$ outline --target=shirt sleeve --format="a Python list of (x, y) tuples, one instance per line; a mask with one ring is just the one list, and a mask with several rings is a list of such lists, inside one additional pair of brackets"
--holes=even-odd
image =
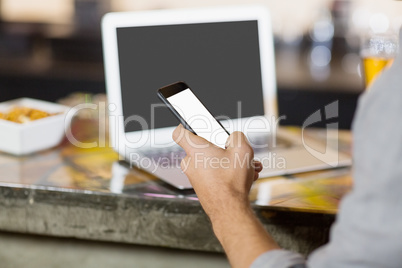
[(359, 101), (357, 111), (353, 125), (353, 175), (354, 183), (353, 190), (342, 200), (335, 224), (331, 229), (330, 243), (314, 252), (308, 259), (308, 267), (339, 267), (348, 268), (401, 267), (402, 261), (402, 145), (402, 126), (401, 122), (402, 110), (402, 88), (401, 84), (402, 64), (402, 54), (395, 60), (391, 68), (378, 77), (370, 89), (362, 95)]
[(402, 62), (402, 55), (399, 55), (390, 69), (379, 76), (370, 89), (360, 98), (357, 111), (353, 125), (353, 174), (354, 186), (352, 192), (342, 200), (336, 222), (331, 231), (329, 244), (313, 253), (308, 260), (309, 267), (401, 267), (402, 259), (402, 138), (402, 126), (401, 122), (402, 110), (402, 89), (401, 84)]
[[(402, 67), (402, 45), (398, 58), (394, 60), (392, 67), (379, 76), (370, 89), (361, 96), (353, 125), (353, 171), (354, 185), (352, 191), (342, 199), (336, 221), (331, 230), (329, 243), (313, 252), (307, 260), (306, 266), (310, 268), (353, 268), (394, 268), (401, 267), (402, 261), (402, 125), (401, 121), (402, 113), (402, 85), (401, 81)], [(264, 253), (255, 260), (251, 267), (255, 268), (264, 267), (297, 267), (302, 264), (302, 257), (292, 252), (280, 250)], [(402, 29), (399, 37), (402, 44)]]
[(290, 251), (284, 250), (273, 250), (262, 254), (253, 262), (250, 268), (305, 268), (305, 259), (299, 254)]

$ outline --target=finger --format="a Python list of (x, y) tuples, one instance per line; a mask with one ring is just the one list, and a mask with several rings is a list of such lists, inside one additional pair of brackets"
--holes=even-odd
[(254, 160), (253, 164), (254, 164), (255, 171), (259, 173), (260, 172), (262, 171), (263, 167), (262, 163), (259, 161)]
[(229, 148), (241, 147), (245, 145), (246, 145), (251, 148), (251, 147), (246, 136), (241, 132), (237, 131), (235, 131), (229, 136), (226, 142), (226, 147)]
[(254, 175), (254, 181), (256, 181), (259, 177), (259, 173), (257, 172), (255, 172)]
[(200, 149), (204, 149), (210, 147), (212, 144), (203, 138), (196, 135), (186, 129), (180, 124), (173, 132), (172, 137), (175, 142), (184, 149), (187, 154), (190, 155), (194, 150), (195, 149), (199, 150)]
[(246, 136), (241, 132), (234, 132), (229, 136), (227, 144), (229, 146), (225, 149), (230, 153), (235, 154), (242, 157), (247, 157), (247, 162), (252, 165), (253, 164), (254, 154), (253, 148), (250, 145)]
[(186, 174), (188, 169), (190, 166), (191, 157), (187, 155), (181, 160), (180, 166), (183, 172)]

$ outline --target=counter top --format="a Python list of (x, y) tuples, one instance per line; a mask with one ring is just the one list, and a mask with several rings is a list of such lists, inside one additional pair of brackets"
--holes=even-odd
[[(207, 251), (223, 251), (214, 235), (208, 218), (203, 211), (193, 190), (177, 190), (150, 174), (129, 166), (107, 145), (90, 149), (77, 148), (66, 140), (56, 148), (21, 157), (0, 153), (0, 205), (2, 212), (0, 216), (0, 230), (16, 232), (140, 244)], [(350, 168), (341, 168), (330, 170), (260, 179), (255, 183), (250, 194), (250, 200), (257, 215), (281, 246), (306, 254), (327, 241), (329, 228), (335, 218), (339, 201), (344, 194), (348, 192), (352, 184)], [(81, 119), (74, 121), (73, 128), (79, 140), (94, 140), (96, 135), (93, 130), (97, 128), (97, 121)], [(349, 150), (350, 136), (348, 132), (340, 132), (341, 149), (345, 151)], [(309, 131), (318, 139), (323, 131)]]

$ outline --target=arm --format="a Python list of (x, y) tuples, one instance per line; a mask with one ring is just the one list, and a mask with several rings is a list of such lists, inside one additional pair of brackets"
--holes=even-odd
[(242, 204), (238, 204), (235, 202), (229, 201), (222, 209), (222, 213), (219, 215), (215, 215), (211, 220), (215, 234), (224, 248), (232, 267), (249, 267), (258, 256), (270, 250), (279, 249), (279, 246), (265, 230), (259, 220), (255, 216), (250, 206), (242, 206)]
[[(402, 259), (402, 164), (402, 126), (401, 122), (402, 108), (402, 91), (401, 84), (402, 62), (402, 45), (398, 57), (394, 61), (390, 69), (381, 74), (371, 86), (370, 90), (365, 92), (359, 100), (357, 112), (353, 124), (353, 152), (354, 162), (353, 171), (354, 189), (342, 200), (336, 222), (331, 230), (330, 243), (323, 248), (313, 253), (309, 260), (310, 267), (401, 267)], [(400, 35), (400, 45), (402, 42), (402, 29)]]
[(254, 214), (249, 202), (248, 195), (253, 181), (258, 178), (258, 174), (262, 169), (261, 163), (253, 161), (253, 151), (246, 138), (241, 132), (235, 132), (229, 137), (226, 150), (217, 147), (200, 137), (186, 130), (180, 124), (173, 133), (174, 140), (186, 151), (187, 155), (182, 161), (181, 166), (191, 182), (203, 208), (211, 220), (214, 231), (225, 251), (232, 266), (237, 267), (249, 267), (256, 258), (265, 252), (279, 248), (277, 244), (265, 230)]

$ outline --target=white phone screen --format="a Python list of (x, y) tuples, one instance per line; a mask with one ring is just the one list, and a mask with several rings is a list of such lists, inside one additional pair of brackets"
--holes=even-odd
[(178, 93), (167, 98), (167, 99), (180, 115), (194, 131), (197, 135), (222, 148), (225, 149), (225, 144), (229, 136), (227, 133), (201, 102), (192, 92), (190, 89), (186, 89)]

